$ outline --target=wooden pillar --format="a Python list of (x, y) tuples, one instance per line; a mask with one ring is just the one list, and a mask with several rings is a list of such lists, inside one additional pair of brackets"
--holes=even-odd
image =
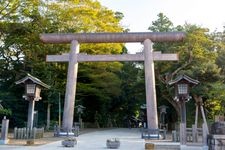
[(59, 108), (58, 120), (59, 124), (58, 122), (59, 128), (61, 128), (61, 95), (59, 91), (58, 107), (59, 107), (58, 110)]
[(144, 63), (145, 75), (146, 93), (147, 118), (147, 124), (149, 129), (158, 129), (158, 123), (157, 106), (156, 98), (155, 81), (154, 64), (153, 55), (153, 51), (152, 44), (151, 40), (147, 39), (144, 42)]
[(48, 103), (47, 108), (47, 122), (46, 129), (49, 130), (50, 126), (50, 117), (51, 105), (52, 104)]
[(79, 45), (78, 41), (74, 40), (71, 43), (71, 50), (69, 56), (69, 62), (67, 78), (66, 90), (65, 97), (64, 109), (63, 116), (63, 122), (62, 124), (63, 130), (71, 132), (70, 131), (72, 130), (73, 122), (74, 110), (75, 100), (76, 86), (77, 78), (78, 64), (77, 59), (77, 55), (79, 52)]
[(209, 134), (209, 132), (207, 123), (204, 111), (203, 106), (201, 103), (200, 107), (203, 119), (205, 127), (206, 130), (204, 130), (208, 133), (206, 134)]
[(192, 125), (192, 142), (197, 142), (198, 138), (198, 134), (197, 127), (194, 123), (194, 125)]
[(29, 101), (28, 111), (28, 115), (27, 128), (28, 128), (32, 129), (33, 127), (34, 113), (35, 101), (31, 99)]
[(181, 110), (180, 108), (181, 116), (181, 122), (186, 124), (186, 103), (184, 99), (180, 99), (180, 106)]
[(199, 105), (197, 103), (195, 104), (196, 106), (195, 119), (195, 125), (197, 129), (198, 119), (198, 109)]
[(184, 99), (180, 99), (181, 116), (180, 131), (180, 144), (182, 145), (186, 145), (186, 106), (185, 102), (186, 103)]
[(182, 145), (186, 145), (186, 124), (184, 123), (180, 123), (180, 144)]
[(205, 123), (203, 123), (202, 126), (202, 133), (203, 131), (202, 136), (202, 141), (203, 145), (201, 146), (203, 146), (203, 150), (208, 150), (207, 142), (208, 128), (207, 124)]

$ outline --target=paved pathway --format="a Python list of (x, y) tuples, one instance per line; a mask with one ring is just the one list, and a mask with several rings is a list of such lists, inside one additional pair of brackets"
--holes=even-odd
[(101, 131), (92, 132), (80, 135), (77, 139), (78, 142), (76, 146), (71, 148), (61, 146), (61, 141), (54, 142), (49, 144), (38, 146), (16, 146), (0, 145), (0, 150), (55, 150), (64, 149), (71, 150), (69, 149), (78, 150), (105, 150), (107, 149), (106, 144), (106, 140), (110, 138), (119, 138), (121, 143), (120, 148), (122, 150), (144, 150), (144, 147), (145, 143), (143, 139), (141, 139), (141, 134), (140, 129), (128, 129), (125, 128), (121, 129), (113, 129)]
[[(69, 150), (105, 150), (107, 149), (106, 144), (106, 140), (110, 138), (119, 138), (121, 143), (120, 148), (120, 150), (144, 150), (145, 145), (145, 141), (141, 138), (141, 134), (140, 129), (139, 129), (138, 129), (116, 128), (118, 129), (112, 129), (100, 131), (85, 133), (76, 138), (78, 142), (76, 146), (74, 147), (63, 147), (61, 144), (62, 141), (53, 142), (48, 144), (37, 146), (20, 146), (4, 145), (0, 145), (0, 150), (60, 150), (64, 149)], [(207, 147), (197, 146), (185, 146), (181, 148), (183, 149), (181, 150), (205, 150), (209, 149)], [(157, 141), (152, 141), (154, 144), (158, 143), (157, 145), (179, 145), (179, 143), (175, 143), (163, 141), (162, 140), (159, 144)]]

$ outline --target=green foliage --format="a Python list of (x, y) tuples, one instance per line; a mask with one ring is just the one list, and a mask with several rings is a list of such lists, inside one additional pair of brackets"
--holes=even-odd
[(225, 114), (225, 87), (224, 83), (220, 82), (215, 82), (209, 85), (211, 86), (210, 90), (208, 94), (208, 99), (209, 99), (205, 104), (207, 108), (210, 113), (209, 114), (209, 118), (213, 119), (215, 115), (221, 115)]
[[(218, 55), (218, 51), (215, 50), (221, 49), (219, 53), (223, 54), (222, 53), (223, 46), (222, 42), (218, 43), (218, 39), (222, 39), (223, 38), (218, 38), (217, 34), (213, 34), (213, 38), (208, 32), (208, 29), (202, 28), (198, 26), (190, 24), (186, 24), (182, 26), (173, 27), (173, 25), (169, 19), (161, 13), (160, 13), (157, 20), (152, 22), (152, 24), (148, 30), (161, 32), (172, 31), (182, 31), (186, 32), (186, 37), (184, 41), (180, 43), (154, 43), (154, 49), (156, 50), (165, 51), (170, 53), (175, 52), (179, 54), (179, 61), (174, 63), (168, 62), (165, 63), (157, 62), (155, 66), (156, 70), (157, 88), (157, 93), (158, 103), (163, 104), (163, 100), (167, 100), (180, 115), (179, 110), (178, 104), (173, 101), (174, 94), (171, 89), (167, 85), (168, 81), (175, 78), (178, 74), (185, 74), (191, 77), (200, 81), (200, 84), (197, 86), (192, 88), (191, 93), (193, 95), (197, 95), (203, 98), (203, 100), (206, 105), (206, 109), (210, 110), (211, 115), (213, 115), (219, 110), (221, 111), (222, 109), (218, 107), (220, 105), (209, 105), (212, 104), (219, 104), (223, 100), (222, 96), (219, 102), (217, 98), (212, 98), (210, 92), (214, 91), (213, 93), (221, 91), (219, 88), (215, 88), (214, 83), (223, 83), (224, 75), (220, 73), (222, 71), (219, 65), (223, 66), (223, 56)], [(186, 110), (194, 110), (195, 105), (188, 105)], [(189, 120), (194, 120), (193, 114), (188, 113)], [(195, 99), (192, 100), (195, 101)]]
[[(41, 122), (44, 122), (46, 110), (48, 102), (52, 104), (52, 120), (57, 120), (59, 92), (63, 100), (66, 83), (67, 63), (48, 63), (44, 61), (47, 54), (60, 54), (69, 52), (69, 45), (58, 44), (60, 45), (42, 44), (39, 39), (39, 33), (60, 33), (111, 32), (126, 32), (130, 29), (124, 29), (120, 24), (124, 14), (118, 12), (114, 12), (102, 6), (98, 1), (88, 0), (66, 0), (42, 1), (30, 0), (31, 1), (22, 0), (0, 1), (0, 91), (0, 97), (7, 109), (0, 111), (0, 115), (10, 115), (13, 125), (23, 126), (26, 119), (27, 111), (20, 110), (27, 110), (27, 102), (21, 98), (24, 92), (24, 88), (20, 86), (16, 86), (14, 82), (24, 77), (28, 72), (39, 78), (44, 82), (51, 86), (50, 90), (42, 92), (43, 102), (38, 102), (36, 109), (40, 110)], [(177, 104), (173, 99), (172, 89), (166, 83), (180, 74), (186, 74), (200, 81), (201, 84), (192, 89), (192, 95), (197, 95), (202, 97), (206, 107), (211, 115), (218, 114), (219, 112), (224, 113), (224, 107), (223, 87), (225, 71), (225, 57), (224, 32), (216, 32), (209, 34), (207, 29), (195, 25), (189, 24), (181, 25), (174, 27), (172, 22), (162, 13), (160, 13), (157, 20), (152, 22), (152, 25), (148, 29), (154, 32), (185, 31), (187, 36), (185, 40), (179, 43), (154, 43), (154, 47), (155, 51), (161, 51), (164, 53), (178, 53), (180, 60), (177, 62), (155, 62), (155, 71), (156, 79), (158, 104), (166, 104), (175, 109), (179, 115), (179, 108)], [(107, 126), (109, 116), (115, 124), (121, 125), (125, 116), (129, 117), (133, 116), (138, 117), (140, 105), (145, 103), (144, 74), (142, 64), (134, 63), (121, 63), (117, 62), (109, 63), (92, 63), (88, 62), (79, 64), (78, 81), (76, 96), (76, 105), (80, 104), (86, 107), (83, 116), (84, 121), (90, 121), (94, 122), (94, 117), (96, 110), (101, 118), (99, 123), (103, 127)], [(127, 53), (127, 51), (121, 43), (114, 44), (110, 43), (105, 44), (81, 44), (80, 48), (80, 52), (91, 54), (116, 54)], [(188, 105), (188, 110), (193, 110), (194, 105)]]
[(5, 115), (7, 118), (11, 116), (12, 115), (12, 111), (10, 109), (6, 109), (2, 108), (4, 109), (0, 109), (0, 116), (1, 120), (0, 118), (1, 121)]
[(114, 101), (114, 105), (116, 104), (118, 105), (119, 103), (119, 106), (114, 106), (114, 112), (115, 111), (118, 115), (118, 120), (122, 122), (120, 122), (121, 125), (123, 121), (124, 123), (124, 119), (131, 118), (132, 116), (137, 117), (141, 117), (138, 112), (140, 112), (140, 106), (143, 104), (145, 104), (145, 92), (144, 75), (142, 69), (138, 67), (137, 63), (125, 62), (121, 71), (119, 74), (119, 76), (122, 82), (121, 85), (120, 90), (121, 88), (121, 93), (118, 100), (118, 104), (116, 103)]
[[(0, 27), (1, 31), (0, 37), (1, 41), (0, 50), (1, 92), (4, 93), (9, 92), (10, 95), (15, 95), (13, 102), (18, 101), (24, 103), (18, 103), (12, 110), (13, 114), (20, 110), (26, 110), (27, 106), (24, 100), (21, 98), (24, 90), (23, 87), (18, 87), (13, 83), (25, 76), (27, 71), (52, 87), (49, 91), (44, 91), (41, 93), (44, 103), (40, 102), (37, 102), (36, 109), (47, 108), (47, 103), (49, 102), (53, 104), (52, 109), (52, 114), (57, 114), (58, 108), (58, 94), (60, 92), (63, 98), (65, 89), (67, 68), (67, 63), (46, 63), (45, 58), (47, 54), (61, 54), (69, 51), (69, 45), (56, 45), (44, 44), (39, 41), (39, 33), (66, 32), (120, 32), (124, 30), (119, 24), (123, 16), (122, 13), (116, 13), (101, 6), (99, 2), (90, 0), (74, 1), (35, 1), (15, 0), (13, 1), (1, 1), (0, 17), (1, 17)], [(120, 94), (120, 81), (116, 74), (120, 69), (122, 65), (119, 63), (98, 63), (97, 65), (92, 63), (88, 63), (79, 65), (80, 69), (79, 74), (77, 96), (76, 98), (78, 103), (85, 104), (88, 100), (87, 110), (93, 105), (92, 101), (98, 101), (99, 106), (90, 113), (94, 113), (97, 109), (101, 113), (105, 113), (111, 101)], [(80, 52), (85, 52), (91, 54), (117, 54), (122, 52), (123, 44), (82, 44), (80, 48)], [(16, 124), (23, 124), (18, 118), (23, 118), (25, 123), (26, 114), (18, 113), (23, 116), (14, 119)], [(11, 108), (13, 107), (12, 101), (8, 98), (3, 101)], [(56, 119), (57, 116), (53, 115), (52, 119)], [(82, 102), (78, 100), (82, 98)], [(23, 105), (24, 109), (20, 109)], [(39, 116), (43, 116), (40, 112)]]
[(170, 19), (163, 14), (164, 13), (160, 13), (156, 16), (158, 16), (158, 19), (157, 20), (152, 22), (152, 25), (147, 29), (154, 32), (168, 32), (173, 30), (173, 23), (169, 20)]

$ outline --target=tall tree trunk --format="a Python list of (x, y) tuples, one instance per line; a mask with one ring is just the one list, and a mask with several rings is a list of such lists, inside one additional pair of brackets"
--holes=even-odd
[(178, 117), (180, 117), (180, 109), (181, 111), (179, 103), (173, 100), (169, 100), (167, 99), (168, 102), (173, 106), (176, 111)]

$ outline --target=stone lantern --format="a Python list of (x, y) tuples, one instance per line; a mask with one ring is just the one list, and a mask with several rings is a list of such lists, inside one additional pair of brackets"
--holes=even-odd
[(169, 108), (169, 107), (165, 105), (162, 105), (158, 107), (160, 111), (160, 116), (159, 127), (160, 129), (164, 129), (168, 130), (168, 124), (166, 120), (167, 108)]
[(46, 88), (49, 89), (50, 87), (50, 86), (44, 83), (39, 79), (29, 74), (27, 74), (27, 76), (18, 81), (14, 82), (17, 84), (24, 84), (25, 88), (25, 94), (23, 96), (24, 99), (29, 101), (28, 114), (28, 116), (27, 127), (31, 129), (32, 128), (33, 128), (34, 111), (35, 101), (38, 101), (42, 99), (40, 96), (41, 90), (42, 88)]
[(195, 85), (199, 84), (199, 81), (193, 79), (186, 75), (180, 75), (175, 79), (169, 82), (169, 85), (174, 85), (175, 89), (175, 95), (174, 100), (178, 102), (179, 102), (180, 106), (181, 116), (180, 133), (180, 139), (181, 145), (185, 145), (186, 143), (186, 108), (185, 103), (191, 99), (191, 96), (189, 95), (191, 87), (193, 87)]
[(80, 128), (83, 128), (83, 124), (81, 116), (83, 113), (84, 109), (85, 109), (87, 108), (81, 105), (78, 105), (74, 108), (77, 108), (77, 112), (79, 116), (79, 124)]

